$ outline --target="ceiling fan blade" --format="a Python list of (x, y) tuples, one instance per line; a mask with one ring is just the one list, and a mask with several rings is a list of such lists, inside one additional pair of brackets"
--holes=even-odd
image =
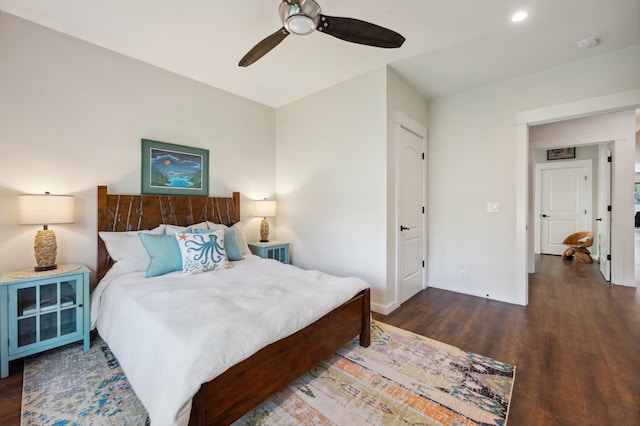
[(317, 30), (349, 42), (384, 48), (398, 48), (404, 43), (405, 39), (403, 36), (396, 32), (374, 24), (353, 18), (335, 17), (320, 15), (320, 19)]
[(286, 38), (290, 34), (284, 27), (264, 39), (257, 44), (241, 59), (238, 65), (242, 67), (246, 67), (254, 63), (274, 48)]

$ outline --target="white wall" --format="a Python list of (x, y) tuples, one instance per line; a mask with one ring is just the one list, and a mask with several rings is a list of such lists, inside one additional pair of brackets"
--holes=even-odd
[[(629, 125), (635, 126), (635, 114), (632, 110), (623, 112), (609, 113), (539, 125), (531, 126), (529, 132), (529, 143), (530, 149), (550, 149), (556, 147), (590, 145), (595, 143), (611, 141), (624, 137), (629, 139), (629, 135), (621, 134), (622, 129), (626, 129)], [(631, 142), (635, 147), (635, 139)]]
[(395, 280), (395, 162), (393, 139), (397, 111), (401, 112), (426, 128), (426, 101), (391, 69), (382, 68), (277, 109), (276, 180), (278, 204), (278, 238), (292, 243), (292, 258), (295, 265), (310, 269), (316, 269), (339, 275), (356, 275), (366, 280), (372, 285), (372, 309), (385, 314), (397, 307)]
[[(516, 268), (517, 264), (516, 199), (526, 194), (516, 194), (517, 165), (521, 168), (516, 145), (516, 113), (523, 111), (640, 88), (640, 45), (560, 67), (550, 69), (468, 91), (435, 99), (429, 103), (429, 141), (428, 186), (429, 214), (428, 219), (429, 285), (455, 291), (516, 303), (524, 299), (518, 294)], [(499, 202), (500, 214), (488, 214), (485, 209), (488, 202)], [(460, 279), (459, 269), (466, 269), (466, 279)]]
[[(387, 205), (387, 267), (386, 290), (384, 297), (379, 303), (372, 303), (372, 309), (383, 314), (387, 314), (399, 306), (397, 283), (397, 271), (396, 265), (397, 259), (396, 246), (399, 230), (399, 224), (397, 219), (396, 190), (396, 124), (398, 120), (398, 112), (422, 127), (427, 129), (427, 101), (417, 94), (415, 90), (392, 69), (387, 67), (387, 192), (388, 196)], [(426, 260), (428, 254), (426, 250), (426, 237), (425, 239), (424, 255)], [(425, 267), (425, 278), (427, 272)]]
[(140, 139), (144, 138), (210, 149), (210, 195), (226, 195), (235, 190), (240, 191), (251, 240), (258, 237), (258, 221), (248, 217), (247, 200), (272, 195), (275, 191), (275, 110), (53, 31), (4, 13), (0, 13), (0, 144), (3, 160), (0, 169), (0, 272), (33, 267), (33, 240), (38, 226), (17, 225), (16, 196), (21, 193), (40, 193), (47, 192), (76, 195), (76, 222), (71, 225), (52, 226), (58, 237), (58, 263), (84, 263), (94, 269), (96, 262), (96, 186), (103, 183), (113, 192), (140, 193)]
[(386, 69), (379, 69), (279, 108), (276, 113), (276, 182), (278, 206), (277, 238), (292, 243), (292, 260), (295, 265), (310, 269), (316, 269), (342, 276), (355, 275), (367, 280), (372, 286), (372, 299), (376, 301), (384, 300), (386, 288), (386, 142)]

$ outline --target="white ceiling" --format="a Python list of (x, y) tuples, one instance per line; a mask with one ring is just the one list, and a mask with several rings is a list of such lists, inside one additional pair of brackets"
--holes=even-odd
[[(362, 19), (395, 30), (408, 39), (400, 49), (382, 49), (348, 43), (321, 33), (304, 36), (291, 35), (264, 57), (248, 68), (237, 67), (238, 60), (255, 44), (281, 27), (276, 0), (0, 0), (1, 10), (106, 48), (273, 107), (281, 106), (338, 83), (389, 64), (427, 98), (467, 89), (570, 62), (640, 43), (640, 0), (318, 0), (324, 14)], [(600, 45), (590, 50), (577, 50), (576, 41), (593, 35), (601, 39)], [(521, 8), (529, 10), (529, 19), (519, 24), (510, 23), (510, 14)]]

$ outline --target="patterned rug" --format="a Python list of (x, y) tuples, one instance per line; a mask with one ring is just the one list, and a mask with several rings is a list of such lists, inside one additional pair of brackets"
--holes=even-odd
[[(516, 367), (378, 322), (372, 324), (372, 345), (362, 349), (355, 340), (293, 382), (286, 388), (235, 422), (234, 426), (245, 425), (506, 425)], [(143, 425), (149, 423), (146, 412), (135, 396), (117, 362), (104, 342), (96, 338), (89, 352), (83, 352), (81, 346), (73, 345), (25, 360), (25, 377), (22, 408), (22, 425)]]
[(147, 412), (135, 395), (117, 360), (103, 341), (98, 338), (93, 340), (89, 351), (84, 352), (81, 345), (73, 344), (25, 359), (24, 366), (21, 425), (50, 425), (55, 426), (90, 425), (127, 425), (134, 426), (149, 425)]

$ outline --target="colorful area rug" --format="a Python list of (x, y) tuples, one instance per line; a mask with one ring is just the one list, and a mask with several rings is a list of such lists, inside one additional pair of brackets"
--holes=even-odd
[[(355, 340), (293, 382), (286, 388), (235, 422), (234, 426), (249, 425), (506, 425), (515, 374), (515, 367), (378, 322), (372, 322), (372, 346), (362, 349)], [(96, 338), (89, 352), (83, 352), (80, 346), (75, 345), (52, 351), (25, 361), (25, 381), (23, 394), (22, 425), (140, 425), (149, 424), (146, 412), (135, 396), (117, 362), (104, 342)]]
[(150, 424), (146, 410), (137, 398), (131, 387), (118, 362), (104, 342), (99, 338), (93, 340), (89, 351), (84, 352), (81, 345), (73, 344), (25, 359), (22, 405), (21, 425), (40, 425), (63, 426), (88, 425), (115, 425), (140, 426)]

